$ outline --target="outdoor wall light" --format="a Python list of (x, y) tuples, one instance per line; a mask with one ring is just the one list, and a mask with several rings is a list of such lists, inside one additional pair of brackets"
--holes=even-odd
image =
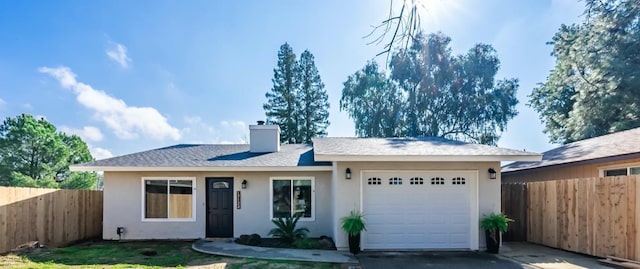
[(489, 179), (496, 179), (497, 177), (497, 173), (493, 168), (489, 168), (488, 171), (489, 175)]
[(247, 187), (247, 180), (245, 180), (247, 179), (243, 180), (241, 184), (242, 188), (242, 189), (246, 189)]
[(351, 179), (352, 177), (351, 170), (350, 168), (346, 168), (345, 175), (346, 179)]

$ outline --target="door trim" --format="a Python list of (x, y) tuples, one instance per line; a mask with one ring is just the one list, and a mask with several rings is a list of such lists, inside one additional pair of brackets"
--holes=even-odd
[(230, 194), (231, 200), (231, 212), (232, 210), (231, 219), (231, 235), (228, 237), (230, 238), (234, 237), (235, 227), (234, 217), (235, 213), (234, 204), (235, 206), (234, 195), (235, 190), (234, 185), (234, 177), (205, 177), (205, 237), (211, 237), (209, 229), (210, 228), (209, 221), (209, 199), (210, 195), (209, 182), (217, 180), (230, 180), (230, 187), (229, 187), (231, 195)]

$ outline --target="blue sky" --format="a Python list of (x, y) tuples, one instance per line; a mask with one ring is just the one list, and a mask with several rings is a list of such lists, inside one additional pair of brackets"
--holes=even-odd
[[(102, 158), (180, 143), (242, 143), (248, 140), (248, 125), (265, 118), (262, 105), (266, 100), (264, 95), (270, 88), (279, 46), (287, 41), (298, 55), (306, 48), (313, 53), (331, 103), (329, 136), (354, 136), (353, 122), (338, 107), (343, 83), (349, 75), (360, 69), (382, 49), (382, 45), (367, 45), (372, 39), (362, 39), (371, 29), (388, 15), (389, 2), (384, 0), (273, 1), (77, 1), (38, 1), (0, 1), (0, 118), (13, 117), (22, 113), (45, 117), (63, 131), (80, 135), (89, 145), (95, 158)], [(502, 64), (497, 78), (515, 77), (520, 79), (518, 116), (510, 122), (498, 146), (541, 152), (556, 146), (549, 144), (537, 114), (524, 105), (535, 84), (544, 81), (554, 63), (548, 42), (561, 24), (580, 22), (584, 3), (573, 0), (529, 1), (422, 0), (422, 26), (426, 32), (442, 31), (451, 37), (454, 53), (463, 53), (478, 42), (492, 44), (497, 51)], [(377, 57), (378, 62), (385, 62), (385, 57)]]

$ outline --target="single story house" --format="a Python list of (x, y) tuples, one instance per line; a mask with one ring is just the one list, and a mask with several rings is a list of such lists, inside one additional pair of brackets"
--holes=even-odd
[(509, 164), (502, 167), (502, 182), (507, 183), (568, 179), (611, 176), (632, 175), (640, 175), (640, 128), (635, 128), (598, 137), (583, 140), (567, 144), (557, 148), (544, 152), (541, 161), (533, 162), (520, 161)]
[(250, 125), (250, 145), (177, 145), (71, 166), (72, 171), (104, 171), (104, 205), (103, 238), (108, 240), (125, 239), (186, 239), (230, 237), (256, 233), (266, 237), (273, 226), (271, 219), (301, 213), (299, 226), (310, 228), (310, 236), (331, 236), (340, 250), (348, 249), (347, 235), (341, 230), (340, 219), (352, 210), (361, 210), (365, 215), (367, 230), (361, 237), (363, 249), (457, 249), (476, 250), (484, 246), (484, 235), (479, 228), (479, 216), (500, 211), (500, 161), (538, 161), (540, 154), (476, 144), (471, 144), (439, 138), (315, 138), (312, 145), (280, 144), (280, 130), (277, 125)]

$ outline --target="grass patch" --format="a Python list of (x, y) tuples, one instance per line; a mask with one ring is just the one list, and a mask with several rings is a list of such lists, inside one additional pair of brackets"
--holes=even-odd
[[(62, 248), (44, 249), (38, 249), (20, 254), (12, 254), (0, 256), (0, 268), (88, 268), (152, 268), (175, 267), (180, 268), (187, 267), (226, 268), (281, 268), (285, 269), (292, 268), (306, 268), (319, 269), (340, 268), (339, 264), (317, 263), (248, 259), (224, 257), (196, 252), (191, 249), (192, 242), (174, 241), (119, 242), (109, 241), (97, 241), (84, 243)], [(141, 253), (146, 249), (154, 249), (158, 255), (146, 256)]]

